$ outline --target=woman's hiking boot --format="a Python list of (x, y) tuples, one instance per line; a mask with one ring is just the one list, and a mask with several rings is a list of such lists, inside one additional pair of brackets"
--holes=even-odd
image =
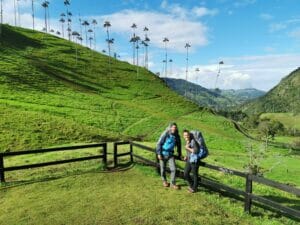
[(167, 181), (163, 181), (163, 186), (165, 187), (169, 187), (170, 185)]

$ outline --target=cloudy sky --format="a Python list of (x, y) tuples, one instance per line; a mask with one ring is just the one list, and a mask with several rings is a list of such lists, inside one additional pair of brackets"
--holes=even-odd
[[(106, 48), (103, 22), (108, 19), (111, 23), (111, 36), (116, 40), (112, 50), (121, 55), (121, 60), (132, 62), (132, 47), (129, 42), (132, 32), (131, 26), (133, 22), (137, 24), (136, 32), (139, 36), (144, 37), (143, 29), (146, 25), (149, 29), (148, 35), (151, 40), (149, 50), (150, 69), (155, 73), (159, 72), (161, 76), (165, 76), (185, 79), (186, 61), (186, 53), (185, 44), (190, 42), (189, 67), (188, 80), (209, 88), (215, 87), (216, 76), (219, 68), (218, 63), (223, 61), (217, 87), (224, 89), (255, 88), (263, 90), (268, 90), (278, 83), (284, 76), (300, 66), (300, 5), (299, 0), (182, 0), (173, 1), (169, 0), (111, 0), (107, 1), (101, 0), (71, 0), (70, 10), (73, 15), (73, 30), (80, 31), (79, 18), (90, 21), (95, 18), (98, 22), (96, 29), (97, 50), (101, 51)], [(31, 0), (8, 0), (3, 0), (4, 23), (32, 28), (31, 12)], [(50, 26), (55, 30), (61, 31), (60, 14), (67, 11), (62, 0), (49, 0)], [(36, 29), (41, 30), (44, 26), (44, 10), (41, 6), (42, 0), (34, 0), (36, 19)], [(167, 46), (168, 52), (168, 58), (173, 60), (172, 65), (168, 64), (168, 73), (165, 75), (163, 62), (165, 55), (165, 49), (162, 41), (165, 36), (170, 40)], [(15, 22), (14, 1), (15, 1), (19, 13)], [(143, 64), (143, 48), (140, 48), (140, 63)]]

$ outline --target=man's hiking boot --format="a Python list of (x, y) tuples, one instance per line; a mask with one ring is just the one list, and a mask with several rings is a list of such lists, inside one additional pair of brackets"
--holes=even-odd
[(177, 185), (171, 185), (170, 187), (175, 190), (179, 190), (181, 188)]
[(163, 184), (164, 187), (169, 187), (171, 185), (166, 181), (164, 181)]

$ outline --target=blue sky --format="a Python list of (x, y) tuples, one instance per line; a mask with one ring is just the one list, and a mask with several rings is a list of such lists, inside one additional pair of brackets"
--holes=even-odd
[[(121, 60), (132, 62), (132, 49), (128, 41), (132, 32), (131, 24), (136, 23), (138, 27), (137, 33), (143, 37), (142, 27), (146, 26), (150, 29), (149, 36), (151, 40), (149, 52), (150, 69), (154, 72), (160, 72), (161, 76), (165, 76), (163, 69), (164, 50), (162, 41), (164, 37), (168, 37), (170, 41), (168, 45), (169, 57), (173, 60), (172, 71), (170, 64), (167, 77), (185, 78), (185, 50), (184, 46), (187, 41), (191, 44), (188, 80), (209, 88), (213, 88), (218, 70), (218, 62), (222, 60), (225, 64), (221, 68), (221, 74), (217, 86), (226, 89), (232, 88), (236, 89), (253, 87), (264, 90), (268, 90), (278, 83), (281, 78), (300, 66), (300, 0), (195, 0), (177, 1), (155, 0), (148, 1), (126, 0), (111, 0), (107, 1), (99, 0), (71, 0), (70, 10), (73, 14), (73, 30), (79, 30), (79, 13), (82, 19), (90, 20), (95, 19), (99, 22), (96, 29), (97, 39), (97, 50), (106, 49), (105, 38), (105, 31), (102, 26), (105, 19), (112, 23), (111, 34), (115, 41), (113, 49), (121, 56)], [(60, 13), (66, 11), (62, 0), (50, 0), (50, 7), (51, 27), (56, 30), (62, 30), (58, 22)], [(21, 27), (31, 27), (31, 17), (30, 0), (19, 0)], [(13, 0), (4, 0), (4, 22), (14, 24)], [(42, 0), (35, 0), (37, 30), (41, 30), (43, 26), (43, 10), (41, 6)], [(142, 48), (139, 61), (143, 63)], [(197, 73), (196, 68), (200, 69)]]

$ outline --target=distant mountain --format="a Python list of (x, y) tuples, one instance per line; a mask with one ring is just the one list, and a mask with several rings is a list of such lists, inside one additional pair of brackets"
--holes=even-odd
[(300, 113), (300, 67), (281, 80), (279, 84), (272, 89), (265, 95), (261, 97), (243, 105), (242, 108), (243, 111), (249, 114), (256, 114), (264, 112), (287, 112)]
[(180, 79), (168, 78), (164, 78), (164, 79), (168, 86), (174, 90), (181, 95), (187, 95), (185, 96), (198, 104), (202, 106), (211, 108), (219, 110), (227, 110), (231, 109), (236, 106), (244, 103), (249, 100), (262, 96), (265, 92), (254, 89), (229, 90), (207, 89), (199, 85), (189, 82), (184, 81), (186, 80)]
[(266, 92), (253, 88), (249, 88), (245, 89), (240, 89), (236, 90), (232, 89), (226, 90), (221, 90), (221, 95), (230, 99), (239, 105), (244, 103), (250, 100), (252, 100), (262, 96), (266, 94)]

